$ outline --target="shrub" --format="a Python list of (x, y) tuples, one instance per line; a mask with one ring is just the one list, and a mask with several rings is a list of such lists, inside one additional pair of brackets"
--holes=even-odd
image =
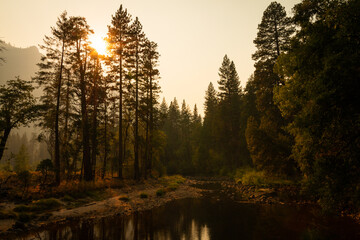
[(22, 205), (20, 205), (16, 207), (12, 210), (15, 212), (20, 212), (18, 213), (24, 212), (28, 212), (32, 211), (32, 207), (30, 206)]
[(74, 201), (74, 198), (68, 195), (66, 195), (61, 199), (66, 202), (70, 202)]
[(42, 199), (37, 201), (33, 203), (33, 210), (36, 211), (50, 210), (58, 208), (62, 205), (60, 201), (59, 203), (59, 200), (52, 198), (48, 198), (50, 199)]
[(14, 208), (13, 211), (21, 213), (24, 212), (33, 212), (42, 211), (51, 210), (59, 208), (62, 205), (57, 199), (51, 198), (47, 199), (42, 199), (35, 202), (30, 205), (20, 205)]
[(48, 174), (51, 170), (52, 172), (54, 168), (52, 161), (49, 159), (43, 159), (38, 165), (36, 171), (40, 171), (42, 175), (42, 181), (41, 185), (44, 185), (46, 182), (48, 175)]
[(243, 184), (248, 185), (258, 185), (256, 186), (263, 185), (265, 182), (265, 175), (263, 171), (259, 171), (253, 170), (248, 172), (247, 172), (242, 176), (241, 181)]
[(265, 171), (257, 171), (256, 169), (248, 168), (240, 168), (242, 169), (237, 169), (234, 177), (236, 182), (237, 183), (241, 183), (245, 185), (265, 186), (274, 185), (285, 185), (294, 184), (294, 182), (290, 180), (285, 179), (285, 178), (270, 176), (266, 175)]
[(123, 196), (122, 196), (118, 199), (124, 202), (129, 202), (130, 200), (129, 196), (125, 195)]
[(175, 183), (171, 183), (167, 188), (168, 191), (175, 191), (179, 186), (179, 184)]
[(23, 188), (23, 196), (25, 196), (27, 194), (28, 188), (30, 184), (31, 177), (31, 173), (29, 171), (25, 170), (26, 171), (22, 171), (18, 173), (17, 172), (17, 177), (21, 184)]
[(144, 193), (140, 193), (140, 198), (141, 198), (143, 199), (148, 198), (148, 194)]
[(160, 197), (165, 195), (166, 191), (164, 189), (160, 189), (156, 191), (156, 196)]

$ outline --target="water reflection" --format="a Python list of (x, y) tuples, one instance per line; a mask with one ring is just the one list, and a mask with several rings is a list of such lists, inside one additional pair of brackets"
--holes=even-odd
[[(349, 219), (323, 217), (319, 215), (317, 209), (295, 206), (242, 204), (231, 202), (219, 202), (209, 199), (187, 199), (175, 201), (159, 208), (125, 217), (112, 217), (93, 221), (75, 222), (69, 225), (47, 230), (37, 235), (43, 239), (57, 240), (62, 239), (106, 240), (110, 239), (131, 240), (198, 240), (231, 239), (360, 239), (360, 227)], [(34, 236), (25, 238), (34, 240)]]

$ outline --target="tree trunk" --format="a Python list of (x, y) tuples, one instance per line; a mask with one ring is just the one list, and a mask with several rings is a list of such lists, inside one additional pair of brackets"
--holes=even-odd
[(93, 126), (92, 143), (92, 161), (93, 177), (95, 180), (96, 174), (96, 165), (97, 145), (97, 80), (98, 74), (97, 70), (98, 66), (98, 59), (95, 60), (94, 78), (93, 95), (93, 111), (92, 122)]
[(122, 142), (123, 138), (122, 123), (123, 113), (122, 92), (123, 94), (122, 87), (122, 52), (120, 55), (119, 69), (120, 67), (119, 78), (119, 102), (119, 167), (118, 176), (121, 180), (123, 177), (123, 173), (122, 175), (123, 169), (123, 151)]
[(9, 124), (8, 127), (5, 128), (4, 134), (1, 138), (0, 147), (0, 159), (1, 161), (4, 152), (7, 140), (11, 130), (11, 128)]
[(134, 178), (135, 180), (139, 180), (140, 179), (139, 164), (139, 145), (138, 126), (138, 119), (139, 115), (138, 106), (138, 94), (139, 90), (138, 71), (138, 59), (139, 57), (138, 48), (139, 42), (138, 44), (138, 39), (136, 39), (136, 63), (135, 61), (136, 67), (135, 79), (136, 83), (136, 91), (135, 96), (136, 94), (135, 107), (135, 144), (134, 149), (135, 153), (134, 168)]
[(84, 176), (84, 180), (86, 181), (90, 181), (93, 179), (92, 172), (92, 168), (90, 156), (89, 131), (88, 115), (87, 111), (86, 94), (86, 85), (85, 78), (86, 64), (86, 60), (87, 56), (85, 56), (85, 61), (83, 64), (80, 55), (80, 43), (77, 43), (77, 50), (78, 60), (80, 67), (80, 80), (81, 102), (81, 115), (82, 119), (83, 149), (83, 158)]
[[(106, 178), (105, 177), (106, 172), (107, 154), (108, 145), (107, 138), (107, 105), (107, 94), (104, 101), (104, 110), (105, 114), (104, 125), (104, 135), (105, 133), (104, 142), (104, 157), (103, 164), (102, 175), (102, 179)], [(107, 89), (107, 83), (105, 79), (105, 89)]]
[(60, 185), (60, 151), (59, 130), (59, 116), (60, 100), (61, 86), (62, 80), (63, 62), (65, 47), (65, 43), (63, 40), (62, 44), (62, 48), (61, 59), (59, 76), (58, 80), (57, 93), (56, 107), (55, 114), (55, 158), (54, 162), (55, 168), (55, 179), (56, 185)]
[[(152, 164), (152, 155), (153, 151), (152, 147), (153, 129), (153, 120), (154, 122), (153, 115), (153, 95), (152, 76), (152, 72), (150, 74), (150, 112), (149, 131), (149, 154), (147, 164), (147, 171), (149, 176), (151, 176)], [(151, 69), (152, 70), (152, 66)]]
[(67, 173), (68, 177), (70, 174), (70, 168), (68, 148), (69, 145), (68, 140), (69, 135), (68, 126), (69, 115), (70, 101), (69, 97), (70, 95), (70, 72), (68, 69), (68, 74), (66, 94), (65, 112), (65, 116), (64, 135), (64, 140), (63, 153), (64, 159), (63, 161), (65, 164), (62, 169), (62, 174), (65, 174), (65, 170), (69, 171)]

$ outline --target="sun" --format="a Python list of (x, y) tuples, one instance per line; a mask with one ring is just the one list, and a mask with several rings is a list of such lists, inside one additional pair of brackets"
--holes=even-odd
[(96, 50), (99, 55), (107, 55), (107, 45), (106, 41), (105, 41), (103, 36), (95, 34), (94, 34), (90, 36), (89, 39), (91, 43), (90, 45)]

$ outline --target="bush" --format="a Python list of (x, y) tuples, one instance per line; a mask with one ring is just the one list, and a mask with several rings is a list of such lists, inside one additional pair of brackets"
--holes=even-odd
[(140, 193), (140, 198), (141, 198), (143, 199), (148, 198), (148, 194), (144, 193)]
[(62, 204), (56, 199), (52, 198), (48, 198), (50, 199), (42, 199), (35, 202), (30, 205), (20, 205), (14, 208), (13, 211), (21, 213), (26, 212), (33, 212), (42, 211), (51, 210), (59, 208)]
[(124, 202), (129, 202), (130, 200), (129, 196), (122, 196), (118, 199)]
[(17, 177), (19, 181), (20, 181), (23, 188), (24, 188), (23, 191), (23, 196), (26, 195), (28, 188), (30, 184), (31, 178), (31, 173), (29, 171), (25, 170), (26, 171), (22, 171), (18, 173), (17, 172)]
[(36, 171), (40, 171), (42, 175), (42, 184), (43, 186), (46, 182), (49, 172), (53, 171), (54, 167), (52, 161), (49, 159), (43, 159), (38, 165)]
[(289, 180), (279, 177), (274, 177), (266, 175), (265, 171), (257, 171), (256, 169), (248, 168), (244, 168), (242, 169), (238, 169), (236, 170), (235, 179), (236, 183), (241, 183), (245, 185), (265, 186), (274, 185), (286, 185), (293, 184), (293, 182)]
[(50, 199), (42, 199), (37, 201), (33, 203), (33, 210), (36, 211), (50, 210), (58, 208), (62, 205), (58, 200), (53, 198), (48, 198)]
[(256, 186), (263, 185), (265, 182), (265, 175), (263, 171), (259, 171), (253, 170), (254, 171), (250, 171), (244, 174), (241, 179), (241, 183), (245, 184), (246, 185), (258, 185)]
[(166, 191), (164, 189), (160, 189), (156, 191), (156, 196), (160, 197), (165, 195)]
[(168, 191), (175, 191), (179, 186), (179, 184), (175, 183), (171, 183), (167, 188)]
[(24, 212), (28, 212), (32, 211), (32, 207), (30, 206), (22, 205), (20, 205), (16, 207), (12, 210), (15, 212), (20, 212), (18, 213)]
[(68, 195), (66, 195), (61, 199), (66, 202), (70, 202), (74, 201), (74, 198)]

